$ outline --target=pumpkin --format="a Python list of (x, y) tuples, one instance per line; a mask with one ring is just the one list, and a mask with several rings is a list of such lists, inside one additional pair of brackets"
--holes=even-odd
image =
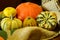
[(26, 3), (22, 3), (16, 7), (17, 14), (17, 18), (21, 19), (22, 20), (23, 20), (27, 17), (29, 16), (35, 19), (38, 14), (42, 11), (42, 7), (41, 6), (34, 3), (28, 2), (24, 2)]
[(2, 19), (1, 23), (1, 27), (4, 31), (9, 30), (18, 29), (16, 28), (21, 28), (22, 26), (22, 21), (16, 18), (11, 19), (9, 18), (6, 18)]
[(14, 16), (13, 17), (16, 15), (16, 9), (12, 7), (6, 7), (3, 11), (4, 15), (8, 17)]
[(49, 30), (53, 30), (56, 26), (57, 22), (57, 17), (55, 13), (54, 12), (44, 11), (46, 12), (41, 12), (37, 17), (36, 21), (37, 21), (38, 26)]
[(0, 40), (4, 40), (4, 38), (0, 36)]
[(30, 17), (26, 17), (28, 18), (24, 19), (23, 23), (23, 27), (32, 26), (37, 26), (36, 21), (36, 20)]

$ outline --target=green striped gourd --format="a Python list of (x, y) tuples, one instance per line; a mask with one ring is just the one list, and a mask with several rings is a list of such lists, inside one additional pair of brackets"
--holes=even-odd
[(54, 12), (44, 11), (46, 12), (41, 12), (37, 17), (36, 21), (37, 21), (38, 26), (49, 30), (53, 30), (56, 26), (57, 22), (57, 17), (55, 13)]
[(16, 29), (22, 27), (22, 21), (16, 18), (11, 19), (9, 18), (5, 18), (3, 19), (2, 19), (1, 23), (1, 27), (4, 31)]

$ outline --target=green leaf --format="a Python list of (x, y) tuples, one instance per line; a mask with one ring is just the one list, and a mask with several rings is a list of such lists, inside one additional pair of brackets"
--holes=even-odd
[(11, 31), (11, 36), (15, 30), (16, 30), (18, 29), (14, 29), (12, 30)]
[(7, 38), (7, 33), (5, 31), (1, 30), (0, 31), (0, 36), (4, 38), (6, 40)]

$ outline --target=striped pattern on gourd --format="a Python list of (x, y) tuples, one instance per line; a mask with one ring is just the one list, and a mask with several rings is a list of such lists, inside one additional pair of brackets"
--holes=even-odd
[(22, 21), (16, 18), (11, 19), (9, 18), (4, 18), (3, 20), (2, 18), (1, 25), (1, 29), (5, 31), (9, 30), (18, 29), (16, 28), (21, 28), (22, 26)]
[(57, 17), (55, 13), (54, 12), (50, 12), (46, 11), (45, 12), (41, 12), (37, 17), (37, 20), (36, 20), (38, 24), (38, 26), (39, 26), (46, 29), (51, 30), (55, 28), (57, 23)]

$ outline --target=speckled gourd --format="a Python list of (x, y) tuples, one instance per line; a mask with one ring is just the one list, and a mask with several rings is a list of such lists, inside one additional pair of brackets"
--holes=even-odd
[(36, 25), (36, 20), (31, 17), (27, 17), (23, 22), (23, 27), (30, 26), (36, 26), (37, 24)]

